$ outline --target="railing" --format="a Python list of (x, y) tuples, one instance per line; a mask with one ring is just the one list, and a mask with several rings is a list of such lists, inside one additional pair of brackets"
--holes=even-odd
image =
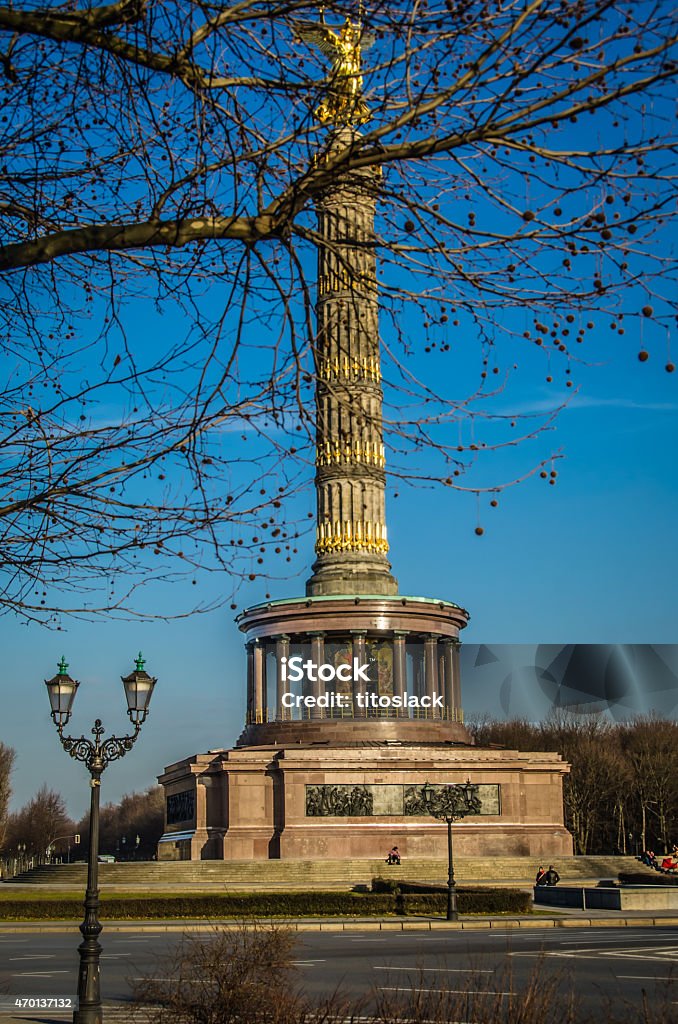
[(315, 722), (333, 720), (361, 721), (379, 719), (387, 719), (393, 721), (423, 720), (430, 721), (445, 721), (463, 724), (464, 718), (463, 709), (446, 707), (442, 709), (420, 708), (399, 709), (393, 708), (375, 708), (357, 709), (363, 713), (356, 714), (353, 708), (304, 708), (287, 709), (277, 712), (272, 709), (259, 710), (246, 716), (246, 724), (260, 724), (311, 721)]

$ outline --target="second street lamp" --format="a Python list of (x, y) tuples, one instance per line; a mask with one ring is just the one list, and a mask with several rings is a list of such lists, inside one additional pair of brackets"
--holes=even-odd
[(98, 919), (99, 899), (98, 878), (99, 812), (101, 776), (110, 762), (121, 758), (131, 749), (147, 716), (150, 700), (156, 681), (144, 670), (144, 660), (139, 653), (133, 672), (122, 679), (128, 706), (128, 715), (134, 727), (134, 734), (121, 737), (112, 736), (102, 741), (104, 730), (100, 719), (96, 719), (92, 732), (94, 741), (82, 736), (78, 738), (65, 736), (63, 731), (71, 716), (73, 703), (79, 684), (67, 674), (68, 666), (63, 657), (59, 663), (57, 675), (46, 681), (51, 707), (51, 716), (56, 726), (63, 748), (71, 757), (84, 763), (89, 771), (91, 792), (87, 887), (84, 904), (85, 916), (80, 928), (83, 940), (78, 948), (80, 959), (78, 982), (78, 1006), (73, 1015), (73, 1024), (102, 1024), (103, 1018), (100, 987), (100, 961), (101, 947), (97, 939), (103, 927)]
[(427, 781), (421, 790), (422, 801), (428, 813), (440, 820), (444, 820), (447, 824), (448, 870), (446, 920), (458, 920), (456, 889), (453, 862), (452, 827), (453, 822), (469, 815), (481, 813), (481, 802), (478, 796), (478, 786), (468, 781), (463, 784), (433, 786)]

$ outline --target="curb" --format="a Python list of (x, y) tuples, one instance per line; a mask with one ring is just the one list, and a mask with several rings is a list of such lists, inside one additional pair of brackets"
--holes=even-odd
[[(678, 927), (678, 916), (672, 917), (569, 918), (513, 919), (458, 920), (449, 922), (443, 919), (401, 920), (403, 921), (350, 919), (343, 921), (287, 921), (283, 919), (259, 919), (252, 921), (216, 920), (208, 923), (194, 921), (163, 923), (104, 922), (104, 932), (109, 933), (173, 933), (211, 931), (215, 928), (254, 928), (271, 923), (299, 932), (314, 931), (451, 931), (525, 929), (540, 930), (552, 928)], [(59, 922), (34, 924), (25, 922), (0, 924), (0, 934), (33, 933), (59, 934), (76, 932), (79, 927), (76, 923)]]

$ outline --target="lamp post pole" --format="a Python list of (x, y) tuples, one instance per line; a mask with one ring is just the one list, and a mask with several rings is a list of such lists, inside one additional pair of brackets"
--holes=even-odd
[(467, 780), (465, 784), (444, 785), (435, 787), (426, 782), (421, 791), (423, 805), (429, 814), (438, 819), (446, 821), (447, 827), (448, 875), (447, 882), (447, 899), (446, 920), (453, 921), (458, 919), (457, 898), (454, 874), (452, 824), (465, 816), (481, 813), (481, 802), (478, 796), (478, 786)]
[[(78, 980), (78, 1008), (74, 1014), (74, 1024), (101, 1024), (103, 1018), (100, 991), (100, 956), (102, 948), (98, 941), (102, 926), (98, 919), (99, 901), (98, 875), (99, 819), (101, 775), (105, 767), (99, 758), (88, 766), (90, 773), (90, 810), (87, 885), (84, 904), (84, 919), (79, 928), (84, 939), (78, 948), (80, 958)], [(97, 720), (95, 730), (101, 730), (101, 721)]]
[(105, 730), (100, 719), (96, 719), (92, 732), (94, 741), (83, 736), (76, 738), (65, 736), (63, 731), (71, 716), (73, 703), (79, 683), (68, 675), (65, 659), (61, 659), (56, 676), (46, 681), (52, 710), (51, 714), (64, 749), (71, 757), (84, 763), (90, 773), (90, 811), (87, 884), (84, 905), (84, 919), (80, 927), (83, 939), (78, 948), (80, 958), (78, 978), (78, 1007), (73, 1014), (73, 1024), (102, 1024), (103, 1020), (100, 986), (100, 956), (102, 948), (98, 940), (102, 927), (98, 918), (99, 902), (98, 872), (100, 788), (102, 773), (110, 762), (124, 756), (132, 747), (148, 714), (148, 708), (156, 679), (149, 676), (144, 669), (144, 660), (139, 653), (133, 672), (122, 679), (128, 706), (128, 715), (134, 727), (134, 734), (121, 737), (111, 736), (102, 741)]
[(447, 911), (446, 916), (447, 920), (456, 920), (458, 917), (456, 893), (453, 864), (452, 828), (453, 818), (449, 816), (446, 817), (447, 827), (448, 851), (448, 869), (447, 892)]

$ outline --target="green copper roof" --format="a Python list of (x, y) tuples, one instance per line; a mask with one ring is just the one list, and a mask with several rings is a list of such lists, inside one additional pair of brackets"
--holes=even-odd
[(376, 601), (398, 603), (414, 602), (447, 607), (463, 610), (459, 605), (453, 602), (435, 598), (403, 595), (358, 594), (352, 595), (346, 594), (338, 595), (324, 595), (309, 597), (304, 596), (265, 601), (244, 610), (240, 615), (252, 612), (260, 608), (277, 607), (302, 603), (308, 605), (332, 601), (357, 601), (361, 603), (365, 601)]

